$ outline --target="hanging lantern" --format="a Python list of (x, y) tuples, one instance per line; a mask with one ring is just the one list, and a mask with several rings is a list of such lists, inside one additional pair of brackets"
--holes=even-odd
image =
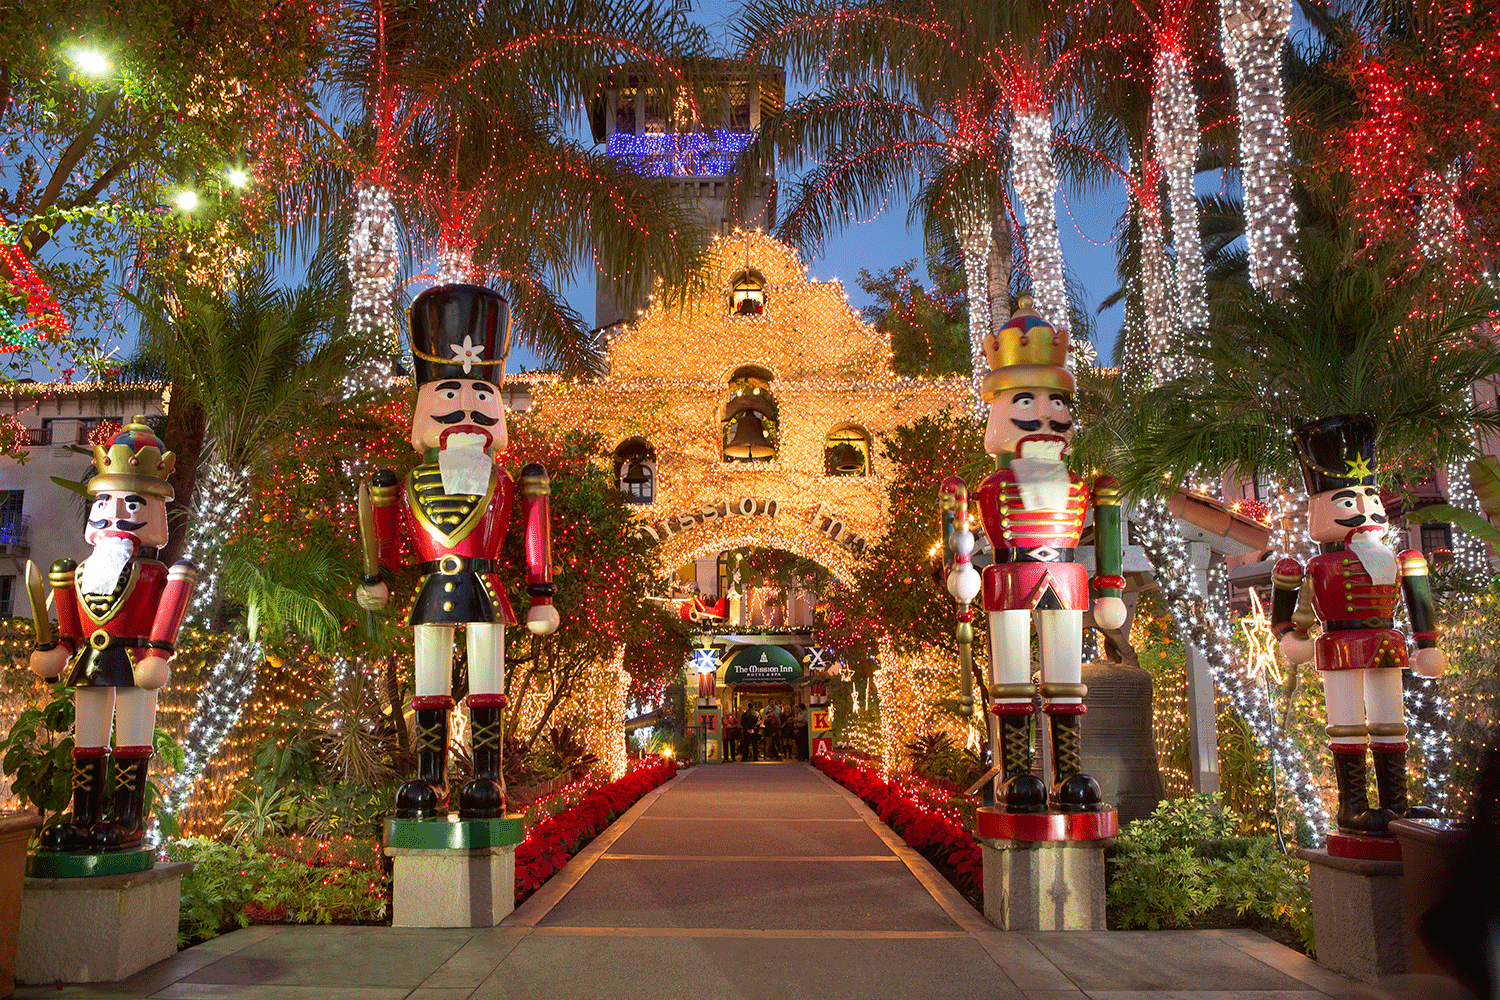
[(775, 453), (775, 447), (767, 440), (761, 415), (754, 411), (746, 411), (737, 418), (733, 436), (724, 449), (725, 458), (748, 460), (755, 460), (773, 457)]

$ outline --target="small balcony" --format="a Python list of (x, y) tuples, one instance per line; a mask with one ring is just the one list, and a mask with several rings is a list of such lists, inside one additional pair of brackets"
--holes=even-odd
[(27, 515), (12, 515), (0, 518), (0, 556), (13, 557), (23, 557), (29, 555), (29, 526), (31, 517)]
[(30, 447), (37, 447), (50, 446), (53, 441), (53, 430), (51, 426), (39, 428), (27, 428), (26, 443)]

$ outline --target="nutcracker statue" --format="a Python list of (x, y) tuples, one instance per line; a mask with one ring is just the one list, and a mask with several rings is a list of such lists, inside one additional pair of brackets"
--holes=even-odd
[[(1086, 689), (1082, 682), (1082, 635), (1085, 613), (1090, 610), (1088, 571), (1074, 557), (1092, 502), (1096, 567), (1092, 613), (1099, 628), (1114, 629), (1124, 624), (1120, 492), (1114, 479), (1103, 476), (1089, 483), (1066, 468), (1065, 457), (1076, 429), (1071, 415), (1076, 381), (1065, 365), (1070, 346), (1068, 334), (1056, 330), (1032, 310), (1029, 297), (1022, 296), (1009, 323), (983, 344), (990, 367), (981, 389), (990, 409), (985, 436), (986, 451), (997, 460), (998, 470), (983, 481), (972, 497), (994, 549), (994, 563), (984, 570), (981, 590), (990, 633), (989, 709), (998, 717), (1003, 785), (980, 833), (1012, 839), (1095, 839), (1114, 835), (1116, 813), (1102, 804), (1098, 783), (1082, 772), (1079, 731)], [(1050, 730), (1054, 779), (1050, 789), (1031, 771), (1033, 699), (1039, 692)], [(1034, 620), (1041, 655), (1040, 691), (1031, 681), (1031, 639)], [(972, 588), (949, 581), (961, 603)], [(1040, 814), (1063, 814), (1066, 819), (1042, 821)]]
[[(412, 304), (410, 326), (416, 399), (409, 439), (423, 461), (401, 481), (392, 470), (379, 470), (361, 493), (361, 529), (367, 565), (356, 597), (366, 610), (383, 609), (390, 593), (379, 572), (414, 560), (422, 574), (407, 619), (414, 633), (417, 774), (397, 790), (395, 817), (412, 821), (447, 816), (448, 716), (455, 706), (450, 679), (456, 626), (465, 628), (474, 774), (457, 792), (460, 819), (493, 819), (505, 815), (502, 731), (505, 626), (517, 623), (504, 589), (502, 551), (517, 485), (495, 460), (509, 447), (500, 387), (510, 338), (510, 310), (505, 298), (485, 288), (452, 283), (424, 291)], [(526, 626), (537, 635), (551, 634), (560, 622), (552, 603), (548, 476), (540, 464), (529, 464), (522, 470), (519, 492), (530, 609)]]
[[(1305, 424), (1292, 434), (1308, 493), (1308, 534), (1323, 550), (1304, 567), (1295, 559), (1283, 558), (1275, 565), (1272, 627), (1282, 652), (1293, 666), (1314, 661), (1324, 681), (1330, 743), (1338, 791), (1338, 834), (1329, 838), (1330, 854), (1368, 858), (1400, 858), (1388, 826), (1392, 818), (1434, 816), (1433, 810), (1408, 805), (1401, 671), (1410, 664), (1420, 676), (1440, 677), (1447, 667), (1444, 653), (1438, 648), (1426, 559), (1412, 549), (1397, 555), (1384, 543), (1388, 521), (1375, 479), (1374, 427), (1363, 417), (1335, 416)], [(1404, 594), (1417, 650), (1409, 659), (1406, 638), (1392, 623), (1399, 594)], [(1373, 758), (1379, 806), (1371, 809), (1367, 797), (1366, 750)], [(1324, 630), (1314, 641), (1308, 634), (1315, 619)]]
[[(85, 485), (92, 498), (84, 536), (93, 551), (81, 564), (69, 559), (56, 560), (49, 573), (59, 632), (53, 637), (39, 572), (28, 562), (27, 581), (37, 640), (29, 665), (42, 678), (53, 679), (70, 667), (67, 683), (74, 688), (75, 709), (72, 813), (65, 822), (43, 832), (42, 851), (81, 854), (139, 852), (150, 867), (150, 852), (142, 850), (147, 773), (152, 747), (158, 691), (170, 678), (169, 663), (197, 576), (194, 564), (181, 560), (169, 568), (153, 557), (168, 538), (166, 505), (174, 493), (167, 480), (176, 460), (138, 415), (107, 444), (94, 448), (95, 474)], [(54, 874), (100, 874), (122, 868), (95, 864), (71, 871), (60, 860)], [(106, 784), (106, 768), (113, 757), (113, 783)]]

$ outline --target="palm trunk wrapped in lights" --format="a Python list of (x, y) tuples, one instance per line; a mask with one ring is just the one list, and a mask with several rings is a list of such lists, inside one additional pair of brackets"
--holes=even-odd
[(1182, 336), (1196, 341), (1209, 324), (1202, 247), (1198, 224), (1198, 209), (1193, 180), (1200, 141), (1196, 99), (1187, 58), (1180, 50), (1170, 48), (1159, 51), (1155, 59), (1156, 78), (1152, 98), (1152, 120), (1158, 154), (1167, 180), (1172, 214), (1172, 240), (1175, 253), (1176, 279), (1176, 316)]
[(979, 394), (984, 370), (983, 344), (991, 329), (991, 306), (988, 294), (992, 235), (986, 207), (969, 203), (964, 206), (954, 224), (962, 255), (965, 275), (972, 366), (971, 387), (976, 412), (982, 412), (984, 405)]
[[(230, 640), (222, 656), (205, 677), (199, 692), (188, 730), (182, 741), (183, 764), (166, 782), (161, 805), (153, 811), (153, 815), (170, 814), (179, 819), (206, 767), (237, 723), (255, 685), (257, 670), (265, 657), (265, 650), (258, 641), (238, 637)], [(154, 825), (148, 835), (153, 846), (161, 841), (161, 827)]]
[(1131, 178), (1141, 245), (1141, 267), (1140, 278), (1152, 372), (1157, 384), (1176, 377), (1181, 358), (1174, 341), (1175, 327), (1171, 319), (1171, 301), (1159, 191), (1161, 167), (1153, 158), (1146, 158), (1140, 167), (1139, 175)]
[(188, 610), (186, 624), (203, 627), (206, 615), (217, 603), (218, 579), (224, 564), (224, 542), (236, 529), (251, 498), (251, 487), (248, 471), (229, 468), (223, 461), (214, 461), (200, 474), (196, 484), (193, 521), (183, 549), (183, 556), (199, 567), (199, 581)]
[(473, 255), (476, 243), (466, 237), (445, 234), (439, 247), (437, 272), (435, 277), (437, 284), (464, 283), (472, 282), (474, 275)]
[(1240, 124), (1240, 158), (1250, 279), (1254, 288), (1283, 289), (1300, 274), (1300, 267), (1295, 250), (1295, 207), (1291, 198), (1290, 151), (1286, 124), (1281, 59), (1291, 21), (1292, 0), (1219, 0), (1226, 59), (1235, 74)]
[(1132, 504), (1132, 519), (1140, 528), (1140, 542), (1156, 571), (1155, 576), (1173, 616), (1178, 633), (1203, 652), (1217, 689), (1227, 695), (1239, 715), (1254, 729), (1261, 743), (1268, 749), (1279, 772), (1285, 776), (1306, 818), (1320, 837), (1328, 831), (1329, 819), (1307, 765), (1298, 749), (1275, 724), (1265, 691), (1237, 665), (1227, 621), (1209, 610), (1209, 602), (1193, 588), (1188, 547), (1177, 522), (1163, 499), (1153, 498)]
[(349, 325), (352, 332), (380, 339), (394, 346), (395, 328), (394, 291), (397, 274), (398, 248), (395, 208), (389, 190), (376, 182), (367, 181), (360, 184), (357, 190), (354, 216), (348, 241), (347, 264), (351, 294)]
[(1012, 180), (1023, 207), (1027, 236), (1027, 247), (1035, 308), (1062, 333), (1070, 328), (1063, 263), (1056, 218), (1057, 173), (1052, 157), (1053, 130), (1049, 107), (1031, 107), (1017, 111), (1012, 131), (1013, 165)]

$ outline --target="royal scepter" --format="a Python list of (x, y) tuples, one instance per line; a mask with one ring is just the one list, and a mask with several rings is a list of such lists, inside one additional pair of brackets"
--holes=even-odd
[(970, 562), (976, 539), (970, 529), (967, 505), (967, 485), (961, 477), (953, 476), (945, 480), (939, 498), (945, 521), (951, 513), (952, 529), (945, 543), (955, 554), (947, 575), (946, 587), (958, 606), (956, 634), (962, 676), (958, 712), (963, 717), (972, 716), (974, 703), (973, 692), (972, 626), (973, 614), (969, 607), (980, 591), (981, 578)]
[[(370, 484), (361, 481), (358, 492), (358, 521), (361, 549), (361, 582), (367, 586), (373, 586), (381, 581), (378, 553), (378, 540), (375, 529), (373, 502)], [(376, 612), (366, 609), (362, 613), (366, 637), (373, 638), (376, 631)]]
[(26, 566), (26, 585), (32, 613), (34, 632), (37, 650), (44, 651), (55, 648), (57, 644), (53, 634), (50, 619), (47, 611), (44, 582), (36, 564), (28, 559)]

